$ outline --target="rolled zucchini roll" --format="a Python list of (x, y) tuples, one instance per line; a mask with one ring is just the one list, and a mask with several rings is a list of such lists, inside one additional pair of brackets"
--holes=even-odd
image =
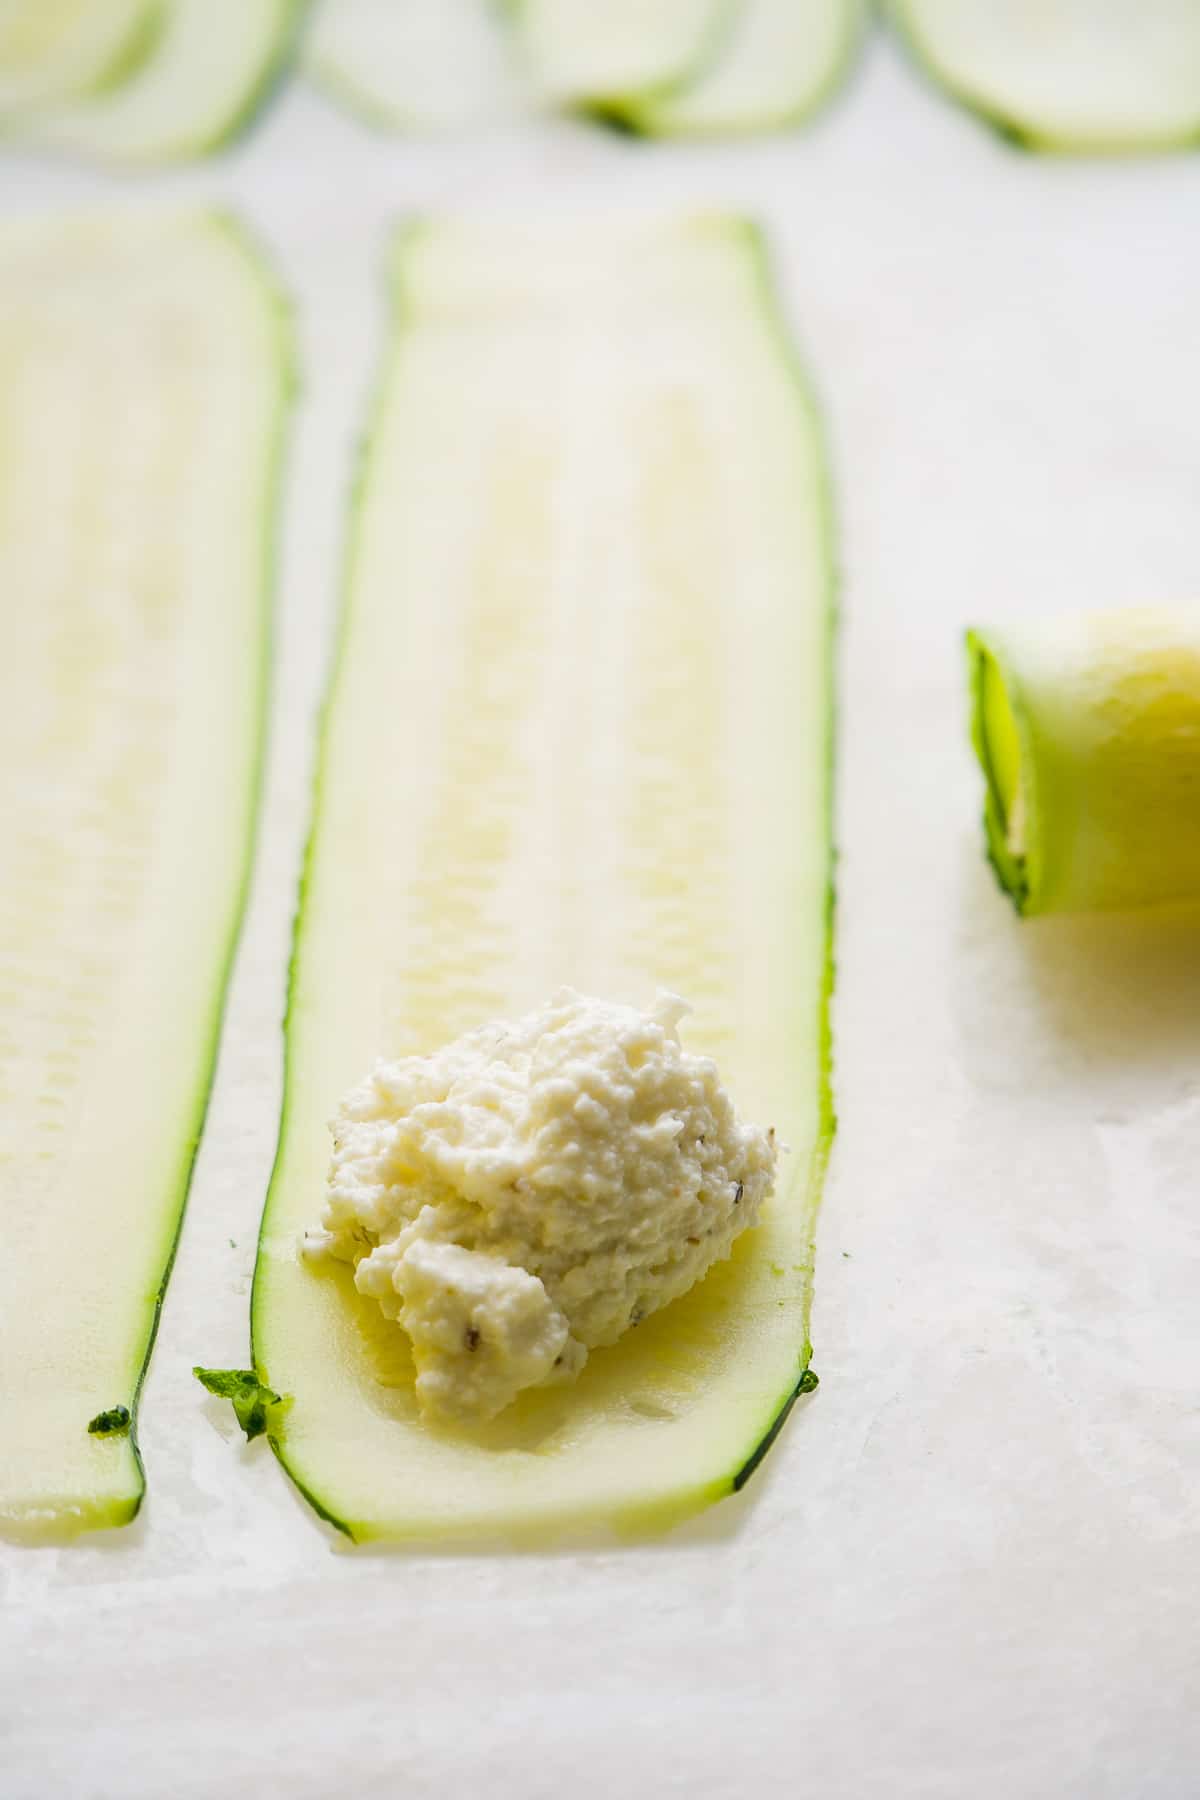
[(1129, 910), (1200, 898), (1200, 611), (1200, 606), (1175, 611), (1133, 609), (967, 633), (973, 743), (986, 779), (984, 823), (988, 855), (1001, 885), (1022, 915), (1056, 911)]

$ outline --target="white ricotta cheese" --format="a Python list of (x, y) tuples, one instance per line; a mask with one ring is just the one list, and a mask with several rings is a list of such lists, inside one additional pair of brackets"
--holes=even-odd
[(755, 1220), (775, 1178), (775, 1134), (741, 1122), (711, 1060), (684, 1052), (677, 1031), (686, 1003), (661, 993), (649, 1014), (563, 990), (547, 1006), (514, 1022), (488, 1025), (427, 1056), (382, 1063), (346, 1099), (333, 1125), (334, 1152), (320, 1230), (307, 1233), (305, 1249), (353, 1263), (356, 1283), (412, 1341), (418, 1403), (429, 1418), (463, 1421), (493, 1417), (526, 1388), (577, 1376), (591, 1348), (613, 1343), (630, 1327), (690, 1289)]

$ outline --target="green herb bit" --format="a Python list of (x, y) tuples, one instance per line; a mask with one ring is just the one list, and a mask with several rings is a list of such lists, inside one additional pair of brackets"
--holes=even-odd
[(285, 1403), (281, 1395), (263, 1384), (253, 1370), (231, 1370), (211, 1369), (195, 1366), (192, 1373), (210, 1393), (231, 1402), (239, 1425), (249, 1442), (268, 1431), (270, 1410)]
[(131, 1412), (125, 1405), (118, 1405), (97, 1414), (87, 1425), (88, 1434), (104, 1437), (122, 1435), (128, 1432), (131, 1422)]

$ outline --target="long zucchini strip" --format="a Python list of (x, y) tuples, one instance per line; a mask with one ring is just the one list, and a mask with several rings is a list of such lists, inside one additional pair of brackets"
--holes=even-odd
[(308, 73), (332, 98), (370, 122), (396, 131), (449, 131), (511, 118), (519, 113), (526, 97), (517, 73), (509, 35), (492, 0), (326, 0), (315, 18), (304, 56)]
[(630, 124), (650, 136), (720, 136), (772, 131), (802, 123), (820, 109), (844, 80), (862, 39), (864, 21), (861, 0), (742, 0), (733, 29), (718, 59), (690, 85), (627, 111)]
[(890, 11), (915, 58), (942, 88), (1010, 137), (1035, 150), (1088, 153), (1165, 150), (1200, 141), (1200, 9), (1195, 0), (888, 0)]
[(985, 833), (988, 853), (1001, 885), (1021, 913), (1131, 909), (1200, 898), (1200, 607), (1182, 612), (1139, 610), (1066, 618), (1039, 625), (971, 632), (967, 639), (973, 742), (986, 780)]
[(161, 0), (165, 10), (161, 29), (148, 56), (125, 82), (68, 106), (36, 115), (25, 127), (25, 135), (33, 142), (91, 161), (120, 166), (164, 163), (205, 155), (233, 138), (254, 115), (285, 62), (301, 12), (301, 0)]
[[(267, 1424), (278, 1457), (318, 1511), (356, 1539), (531, 1538), (603, 1524), (659, 1526), (738, 1487), (771, 1441), (806, 1374), (814, 1212), (831, 1130), (827, 1022), (830, 955), (831, 559), (820, 432), (779, 322), (755, 231), (734, 219), (705, 217), (578, 226), (423, 224), (401, 237), (392, 269), (393, 334), (352, 531), (340, 654), (326, 719), (288, 1009), (286, 1099), (254, 1280), (253, 1350), (258, 1380), (291, 1399)], [(590, 1360), (577, 1386), (529, 1393), (492, 1425), (466, 1436), (440, 1433), (418, 1422), (403, 1335), (355, 1292), (347, 1267), (302, 1258), (300, 1234), (319, 1214), (330, 1149), (325, 1120), (377, 1055), (429, 1049), (476, 1023), (536, 1006), (563, 981), (599, 995), (643, 1001), (662, 983), (695, 1002), (687, 1043), (713, 1054), (746, 1116), (774, 1124), (790, 1151), (764, 1220), (696, 1290)]]
[(159, 24), (160, 0), (0, 0), (0, 119), (6, 124), (29, 109), (60, 103), (112, 83), (130, 66)]
[(621, 114), (689, 83), (713, 62), (733, 24), (739, 0), (583, 0), (514, 0), (515, 16), (532, 73), (539, 90), (553, 103)]
[(229, 225), (203, 214), (146, 219), (75, 218), (0, 229), (0, 785), (5, 823), (0, 891), (0, 1314), (0, 1532), (34, 1539), (127, 1522), (137, 1512), (144, 1484), (135, 1438), (138, 1389), (152, 1344), (213, 1069), (224, 991), (248, 875), (263, 724), (269, 532), (287, 374), (279, 303), (259, 262)]

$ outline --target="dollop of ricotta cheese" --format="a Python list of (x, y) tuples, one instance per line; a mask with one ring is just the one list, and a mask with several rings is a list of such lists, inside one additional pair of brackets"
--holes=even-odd
[(544, 1007), (515, 1021), (486, 1025), (430, 1055), (382, 1062), (348, 1095), (332, 1125), (334, 1149), (320, 1229), (306, 1233), (305, 1250), (353, 1263), (356, 1283), (412, 1341), (418, 1405), (428, 1419), (465, 1422), (493, 1418), (525, 1389), (576, 1377), (591, 1349), (612, 1343), (647, 1316), (688, 1291), (755, 1221), (776, 1173), (774, 1133), (740, 1121), (713, 1061), (684, 1051), (677, 1031), (687, 1003), (664, 992), (647, 1013), (562, 990)]

